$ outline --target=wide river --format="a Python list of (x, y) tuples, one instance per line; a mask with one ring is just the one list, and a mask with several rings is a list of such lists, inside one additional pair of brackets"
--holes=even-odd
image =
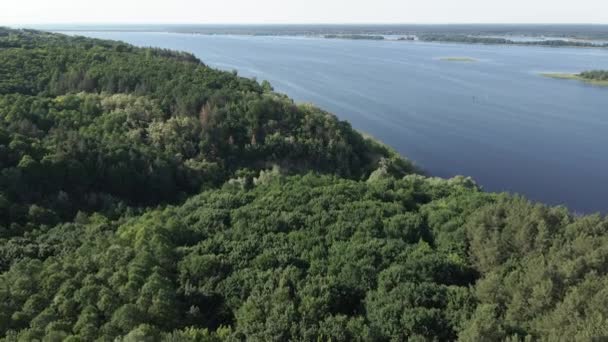
[[(608, 69), (608, 49), (559, 48), (428, 43), (385, 41), (333, 40), (320, 38), (223, 36), (159, 33), (87, 32), (78, 34), (124, 41), (140, 46), (150, 46), (189, 51), (211, 66), (227, 70), (238, 70), (240, 75), (270, 81), (277, 91), (285, 93), (300, 102), (311, 102), (352, 123), (355, 128), (375, 136), (415, 162), (430, 174), (443, 177), (458, 175), (472, 176), (487, 191), (507, 191), (526, 195), (530, 199), (551, 204), (564, 204), (578, 212), (608, 212), (608, 89), (573, 81), (551, 79), (539, 76), (539, 72), (575, 72), (591, 69)], [(441, 57), (473, 57), (477, 62), (449, 62)]]

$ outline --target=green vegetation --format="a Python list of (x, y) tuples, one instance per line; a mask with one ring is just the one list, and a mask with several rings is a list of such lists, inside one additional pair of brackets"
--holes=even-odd
[(468, 57), (442, 57), (438, 59), (442, 61), (459, 62), (477, 62), (477, 59), (472, 58)]
[(568, 73), (541, 73), (542, 76), (559, 79), (576, 80), (595, 85), (602, 86), (608, 86), (608, 71), (597, 70), (595, 71), (586, 71), (578, 74)]
[(260, 83), (208, 68), (191, 55), (160, 50), (139, 49), (120, 43), (18, 31), (5, 31), (0, 46), (11, 46), (0, 50), (0, 142), (4, 148), (0, 150), (2, 195), (10, 204), (5, 213), (6, 224), (0, 225), (0, 236), (12, 236), (32, 229), (31, 207), (45, 213), (43, 223), (51, 224), (73, 217), (80, 210), (119, 214), (124, 208), (148, 206), (179, 201), (204, 189), (219, 186), (239, 172), (256, 172), (275, 164), (289, 173), (311, 170), (362, 180), (383, 162), (396, 176), (414, 171), (412, 165), (377, 143), (362, 137), (345, 122), (338, 121), (335, 116), (308, 105), (297, 105), (284, 96), (273, 93), (268, 82)]
[(208, 68), (191, 55), (155, 49), (142, 49), (121, 43), (26, 31), (0, 30), (0, 341), (401, 341), (588, 340), (608, 333), (608, 219), (598, 216), (575, 216), (562, 207), (550, 208), (512, 195), (483, 193), (470, 178), (439, 179), (420, 176), (409, 162), (327, 113), (308, 105), (297, 105), (284, 96), (274, 93), (269, 85)]
[(608, 70), (593, 70), (591, 71), (585, 71), (579, 74), (579, 76), (583, 78), (588, 80), (599, 81), (608, 81)]

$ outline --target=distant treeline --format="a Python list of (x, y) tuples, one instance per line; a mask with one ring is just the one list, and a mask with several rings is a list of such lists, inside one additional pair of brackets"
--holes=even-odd
[(332, 34), (328, 34), (330, 35), (325, 35), (324, 38), (329, 39), (342, 39), (363, 40), (384, 40), (385, 38), (384, 36), (376, 35), (370, 35), (350, 34), (344, 35)]
[(443, 34), (425, 34), (419, 36), (419, 40), (430, 42), (454, 42), (480, 44), (502, 44), (525, 45), (557, 46), (555, 47), (563, 46), (586, 47), (608, 47), (608, 44), (596, 44), (589, 42), (572, 41), (561, 39), (530, 41), (514, 41), (509, 39), (497, 37), (482, 37), (465, 35)]

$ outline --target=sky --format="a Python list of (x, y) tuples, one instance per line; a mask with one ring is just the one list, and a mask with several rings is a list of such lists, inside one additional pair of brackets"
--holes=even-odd
[(608, 24), (608, 0), (375, 0), (371, 1), (355, 0), (149, 0), (93, 0), (0, 0), (0, 25), (39, 24), (150, 23), (244, 24), (261, 23), (271, 24), (288, 23), (581, 23)]

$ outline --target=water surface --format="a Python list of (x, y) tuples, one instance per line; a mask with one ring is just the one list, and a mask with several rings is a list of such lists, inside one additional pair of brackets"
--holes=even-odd
[[(553, 204), (564, 204), (579, 212), (608, 211), (608, 89), (573, 81), (551, 79), (538, 76), (539, 72), (577, 72), (590, 69), (608, 69), (608, 49), (561, 48), (354, 40), (288, 37), (222, 36), (163, 33), (89, 32), (80, 34), (101, 38), (121, 40), (140, 46), (151, 46), (189, 51), (211, 66), (227, 70), (237, 69), (240, 75), (269, 80), (277, 91), (286, 93), (297, 101), (314, 103), (348, 121), (356, 128), (375, 136), (415, 162), (433, 175), (448, 177), (459, 174), (471, 176), (487, 190), (520, 193), (531, 199)], [(472, 57), (478, 62), (468, 63), (441, 61), (441, 57)]]

